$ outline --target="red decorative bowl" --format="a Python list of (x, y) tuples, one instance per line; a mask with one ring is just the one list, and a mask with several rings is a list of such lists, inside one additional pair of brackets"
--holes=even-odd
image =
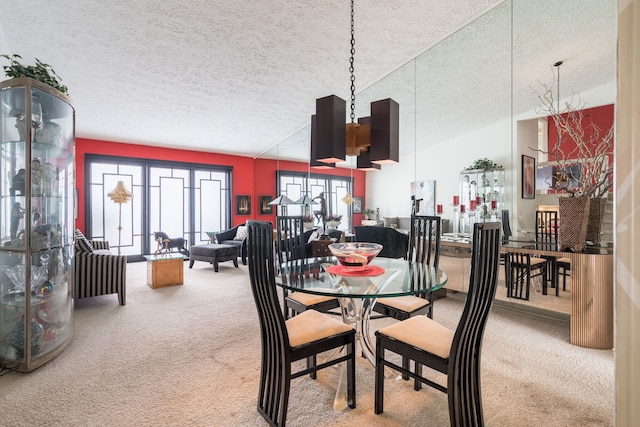
[(375, 243), (357, 242), (351, 242), (349, 243), (333, 243), (328, 246), (333, 255), (337, 258), (339, 263), (348, 271), (362, 271), (379, 253), (382, 250), (383, 246)]

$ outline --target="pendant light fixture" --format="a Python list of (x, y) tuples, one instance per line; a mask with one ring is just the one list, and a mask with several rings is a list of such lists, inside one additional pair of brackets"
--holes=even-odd
[(370, 107), (371, 117), (360, 118), (356, 124), (355, 117), (355, 86), (354, 63), (355, 48), (354, 15), (354, 0), (351, 0), (351, 46), (349, 64), (349, 69), (351, 76), (350, 123), (345, 124), (346, 110), (346, 101), (334, 95), (316, 99), (316, 114), (312, 116), (311, 131), (311, 155), (310, 162), (313, 168), (319, 163), (335, 166), (335, 162), (342, 162), (346, 160), (346, 156), (361, 156), (368, 152), (368, 159), (363, 158), (358, 167), (374, 169), (370, 164), (378, 164), (397, 163), (399, 159), (399, 104), (390, 98), (372, 102)]

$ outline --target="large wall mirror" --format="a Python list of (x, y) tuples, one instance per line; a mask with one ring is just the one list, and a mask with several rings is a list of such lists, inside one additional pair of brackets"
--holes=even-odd
[[(536, 155), (529, 148), (532, 143), (517, 131), (530, 120), (536, 123), (539, 117), (539, 83), (553, 83), (553, 64), (562, 59), (561, 100), (577, 93), (588, 108), (615, 103), (617, 4), (615, 0), (513, 0), (504, 2), (435, 45), (425, 47), (425, 51), (370, 87), (360, 90), (356, 97), (356, 117), (367, 116), (370, 101), (391, 97), (400, 104), (400, 163), (392, 165), (383, 165), (382, 170), (367, 173), (367, 207), (380, 209), (382, 216), (410, 216), (410, 184), (415, 181), (436, 180), (436, 202), (444, 206), (443, 218), (452, 219), (451, 200), (459, 192), (461, 171), (478, 159), (487, 158), (503, 166), (505, 170), (504, 208), (511, 212), (511, 228), (515, 231), (530, 227), (536, 206), (555, 202), (539, 195), (532, 199), (522, 199), (520, 189), (521, 155)], [(301, 124), (301, 130), (262, 156), (266, 157), (307, 161), (309, 150), (308, 126)]]

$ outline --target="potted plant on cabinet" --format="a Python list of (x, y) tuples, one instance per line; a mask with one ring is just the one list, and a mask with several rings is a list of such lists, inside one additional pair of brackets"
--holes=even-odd
[(363, 211), (365, 221), (366, 220), (370, 220), (372, 215), (376, 212), (372, 209), (368, 208)]
[(35, 58), (36, 65), (23, 65), (19, 60), (23, 59), (20, 55), (14, 54), (12, 55), (0, 55), (0, 57), (7, 59), (10, 63), (8, 66), (3, 66), (6, 76), (12, 78), (29, 77), (46, 84), (58, 90), (68, 96), (68, 88), (61, 83), (61, 78), (55, 72), (51, 66)]

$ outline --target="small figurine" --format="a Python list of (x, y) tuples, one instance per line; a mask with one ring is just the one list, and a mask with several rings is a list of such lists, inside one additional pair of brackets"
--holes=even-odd
[(21, 206), (19, 202), (15, 202), (12, 208), (11, 215), (10, 231), (10, 235), (12, 240), (16, 238), (18, 229), (20, 222), (24, 215), (25, 210)]
[(16, 175), (12, 179), (12, 185), (10, 188), (10, 195), (15, 196), (17, 191), (21, 193), (17, 195), (25, 196), (25, 169), (19, 169)]
[(424, 199), (416, 199), (415, 195), (413, 195), (411, 196), (412, 204), (412, 208), (411, 215), (418, 215), (420, 210), (420, 202)]
[(33, 159), (31, 163), (31, 172), (32, 194), (34, 196), (43, 196), (42, 189), (42, 169), (40, 161), (37, 159)]
[(376, 216), (375, 218), (378, 223), (380, 220), (380, 209), (378, 208), (376, 208)]
[(324, 192), (322, 192), (317, 196), (312, 199), (313, 200), (319, 200), (320, 202), (320, 210), (314, 210), (314, 214), (319, 224), (321, 221), (324, 225), (325, 218), (327, 215), (327, 208), (326, 201), (324, 197)]

